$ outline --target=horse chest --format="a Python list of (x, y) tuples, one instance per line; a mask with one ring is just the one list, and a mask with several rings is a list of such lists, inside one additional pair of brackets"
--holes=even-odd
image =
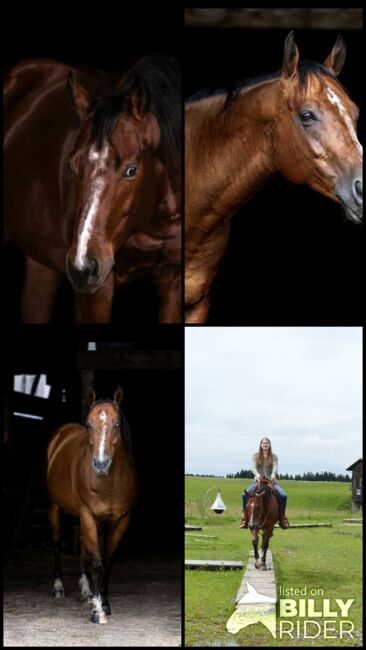
[(142, 275), (152, 269), (156, 269), (160, 265), (163, 267), (180, 264), (181, 256), (181, 231), (180, 215), (169, 219), (169, 223), (165, 222), (152, 224), (146, 231), (132, 234), (118, 257), (116, 257), (115, 270), (117, 282), (124, 283)]
[(106, 494), (105, 496), (96, 495), (90, 502), (89, 506), (91, 511), (93, 515), (96, 519), (101, 521), (108, 520), (118, 520), (122, 515), (124, 511), (123, 504), (120, 499), (110, 495)]

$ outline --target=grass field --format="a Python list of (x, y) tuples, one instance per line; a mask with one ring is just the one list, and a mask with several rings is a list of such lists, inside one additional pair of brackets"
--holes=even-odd
[[(270, 545), (274, 557), (278, 600), (280, 588), (306, 588), (306, 598), (312, 597), (311, 590), (315, 590), (319, 596), (314, 596), (316, 608), (320, 607), (325, 599), (330, 599), (331, 605), (335, 605), (335, 599), (354, 599), (348, 618), (354, 625), (353, 637), (324, 638), (323, 629), (316, 639), (305, 639), (302, 626), (297, 639), (296, 626), (292, 638), (288, 636), (274, 639), (268, 630), (260, 623), (245, 628), (234, 636), (226, 631), (226, 622), (235, 609), (235, 597), (243, 576), (242, 571), (185, 571), (185, 646), (233, 646), (358, 646), (362, 645), (361, 623), (362, 545), (361, 527), (343, 525), (343, 519), (352, 517), (350, 487), (348, 483), (328, 483), (281, 481), (281, 487), (288, 493), (288, 506), (287, 513), (290, 523), (329, 522), (333, 527), (285, 530), (276, 529)], [(251, 546), (250, 532), (238, 529), (241, 513), (241, 494), (251, 480), (186, 477), (185, 514), (187, 523), (203, 525), (203, 531), (186, 532), (186, 559), (206, 559), (241, 560), (246, 564)], [(218, 516), (209, 509), (215, 498), (218, 488), (228, 511)], [(339, 619), (336, 618), (336, 632), (328, 633), (335, 636), (339, 629)], [(290, 621), (303, 623), (304, 619), (295, 617)], [(322, 618), (317, 618), (318, 623), (322, 625)], [(308, 634), (314, 634), (312, 627)], [(302, 596), (292, 596), (296, 600)]]

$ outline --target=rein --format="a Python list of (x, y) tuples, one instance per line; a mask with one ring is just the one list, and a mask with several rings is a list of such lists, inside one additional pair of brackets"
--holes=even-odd
[[(262, 478), (261, 483), (267, 485), (265, 486), (271, 487), (271, 494), (273, 494), (273, 482), (270, 481)], [(269, 507), (268, 510), (264, 520), (261, 524), (259, 521), (259, 529), (263, 528), (266, 521), (270, 512)], [(263, 503), (261, 495), (264, 493), (260, 493), (256, 495), (260, 498), (261, 504), (261, 510), (258, 518), (259, 520), (263, 509)]]

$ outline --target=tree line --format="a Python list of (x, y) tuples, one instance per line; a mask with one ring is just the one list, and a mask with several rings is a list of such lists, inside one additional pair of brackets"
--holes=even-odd
[[(306, 472), (302, 474), (296, 474), (294, 475), (286, 473), (287, 474), (277, 474), (277, 478), (280, 482), (280, 480), (324, 481), (341, 482), (351, 482), (351, 478), (347, 475), (340, 474), (336, 474), (332, 472), (326, 471), (322, 472)], [(253, 479), (253, 474), (252, 470), (246, 470), (242, 469), (234, 474), (227, 474), (225, 478), (249, 478)]]

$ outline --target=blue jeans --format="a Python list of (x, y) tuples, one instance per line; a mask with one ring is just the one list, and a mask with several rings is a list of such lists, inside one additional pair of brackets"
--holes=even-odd
[[(287, 495), (277, 483), (275, 483), (274, 486), (275, 491), (279, 494), (282, 506), (285, 512), (286, 509), (287, 501)], [(243, 509), (244, 512), (246, 507), (247, 501), (247, 494), (250, 494), (249, 495), (253, 493), (256, 487), (256, 482), (254, 481), (246, 490), (242, 495)]]

